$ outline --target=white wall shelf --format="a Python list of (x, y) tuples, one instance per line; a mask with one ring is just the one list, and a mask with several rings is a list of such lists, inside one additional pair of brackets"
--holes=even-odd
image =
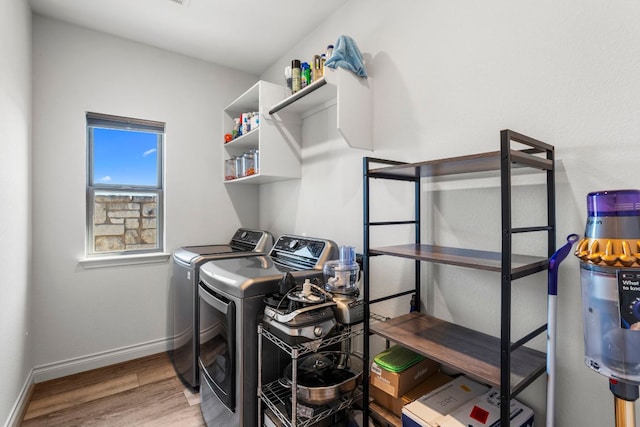
[(224, 144), (224, 159), (240, 155), (253, 149), (259, 150), (260, 168), (257, 174), (236, 179), (224, 180), (224, 184), (259, 184), (301, 178), (301, 168), (302, 120), (327, 107), (336, 104), (337, 114), (337, 128), (350, 147), (373, 150), (372, 110), (372, 96), (369, 81), (341, 68), (335, 69), (327, 68), (324, 77), (293, 95), (286, 97), (287, 91), (285, 87), (263, 81), (259, 81), (227, 106), (224, 110), (223, 119), (225, 132), (233, 129), (234, 119), (247, 112), (260, 112), (260, 126), (244, 135)]
[(229, 133), (233, 127), (235, 118), (239, 118), (241, 113), (252, 112), (259, 112), (260, 125), (255, 129), (223, 145), (223, 161), (233, 156), (239, 156), (252, 149), (259, 150), (260, 166), (258, 173), (245, 177), (228, 180), (223, 177), (224, 183), (229, 185), (242, 184), (259, 184), (300, 178), (301, 174), (300, 148), (301, 126), (290, 126), (283, 130), (270, 118), (266, 111), (269, 106), (281, 101), (286, 95), (286, 88), (278, 85), (263, 81), (259, 81), (232, 102), (224, 109), (223, 118), (223, 129)]
[(340, 68), (335, 69), (327, 68), (324, 77), (298, 92), (272, 105), (268, 112), (273, 118), (281, 120), (288, 125), (297, 119), (301, 120), (333, 104), (337, 104), (337, 127), (350, 147), (369, 150), (373, 150), (372, 107), (372, 93), (370, 80), (359, 77), (350, 71)]

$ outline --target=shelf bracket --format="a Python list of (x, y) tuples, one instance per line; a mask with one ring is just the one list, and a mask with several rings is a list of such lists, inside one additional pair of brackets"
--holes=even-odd
[(300, 99), (304, 97), (318, 89), (327, 84), (326, 78), (325, 80), (324, 78), (299, 91), (293, 95), (289, 97), (269, 110), (269, 115), (272, 115), (285, 108)]

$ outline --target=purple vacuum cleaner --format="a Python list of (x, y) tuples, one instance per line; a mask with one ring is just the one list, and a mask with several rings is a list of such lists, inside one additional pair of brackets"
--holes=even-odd
[(588, 215), (584, 238), (578, 244), (575, 254), (580, 260), (580, 268), (585, 348), (585, 364), (591, 369), (609, 379), (609, 387), (614, 396), (615, 426), (635, 427), (635, 410), (634, 403), (639, 397), (640, 373), (640, 190), (615, 190), (594, 192), (587, 195), (587, 209)]

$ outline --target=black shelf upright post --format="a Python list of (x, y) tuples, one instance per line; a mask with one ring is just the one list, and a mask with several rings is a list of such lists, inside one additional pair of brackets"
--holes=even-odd
[(509, 132), (503, 129), (501, 136), (500, 168), (501, 190), (502, 257), (501, 262), (501, 306), (500, 310), (501, 328), (500, 355), (501, 359), (500, 372), (500, 426), (509, 427), (511, 394), (510, 385), (511, 361), (511, 277), (512, 243), (511, 190), (511, 163), (510, 148), (511, 144)]
[[(415, 176), (401, 177), (371, 173), (371, 163), (377, 163), (387, 165), (400, 165), (405, 163), (391, 160), (363, 157), (363, 271), (364, 275), (363, 284), (364, 315), (363, 336), (363, 356), (364, 366), (368, 367), (370, 363), (370, 321), (371, 317), (370, 304), (377, 303), (408, 294), (413, 294), (411, 310), (420, 311), (421, 294), (420, 290), (421, 280), (421, 261), (416, 259), (414, 263), (415, 273), (414, 289), (398, 292), (392, 295), (388, 295), (372, 300), (370, 290), (370, 285), (371, 231), (371, 226), (404, 225), (414, 225), (414, 241), (417, 246), (421, 243), (421, 178), (417, 172)], [(414, 182), (414, 218), (410, 220), (372, 222), (370, 208), (370, 180), (376, 178)], [(370, 412), (368, 403), (369, 399), (369, 378), (368, 373), (363, 378), (363, 417), (365, 424), (369, 421)]]
[(369, 304), (370, 298), (370, 291), (369, 287), (370, 281), (370, 206), (369, 202), (370, 198), (369, 177), (369, 158), (364, 156), (363, 161), (363, 276), (363, 289), (364, 309), (363, 314), (364, 318), (363, 327), (363, 365), (367, 372), (363, 377), (363, 392), (362, 396), (363, 416), (363, 423), (368, 426), (369, 414), (369, 379), (370, 353), (369, 349), (370, 343), (370, 328), (369, 321), (371, 313)]
[[(511, 343), (511, 313), (512, 281), (523, 276), (516, 276), (512, 273), (513, 239), (513, 233), (528, 233), (540, 231), (547, 231), (547, 258), (551, 257), (555, 251), (556, 234), (555, 175), (555, 156), (554, 147), (516, 132), (507, 129), (501, 131), (500, 168), (501, 190), (502, 240), (501, 289), (501, 337), (500, 352), (501, 360), (500, 383), (501, 416), (500, 423), (501, 427), (508, 427), (510, 418), (510, 400), (528, 384), (522, 384), (518, 390), (511, 390), (511, 356), (513, 351), (548, 328), (546, 324), (533, 331), (515, 343)], [(512, 170), (514, 162), (511, 155), (511, 146), (512, 140), (530, 147), (522, 152), (534, 154), (544, 153), (550, 165), (546, 169), (547, 225), (540, 227), (514, 228), (512, 220)], [(534, 273), (530, 271), (525, 276)]]

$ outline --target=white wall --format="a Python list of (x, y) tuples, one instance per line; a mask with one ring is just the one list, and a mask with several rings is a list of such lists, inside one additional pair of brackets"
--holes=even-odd
[[(583, 233), (586, 218), (585, 195), (591, 191), (638, 187), (634, 173), (640, 158), (637, 124), (640, 118), (640, 60), (639, 29), (640, 3), (626, 0), (613, 3), (593, 0), (537, 1), (493, 0), (482, 2), (440, 0), (420, 1), (352, 0), (275, 62), (260, 78), (282, 83), (282, 70), (292, 58), (307, 59), (343, 34), (352, 36), (369, 59), (367, 65), (374, 91), (374, 152), (349, 149), (334, 130), (325, 130), (335, 117), (335, 106), (304, 121), (303, 176), (301, 180), (261, 186), (261, 226), (277, 232), (306, 233), (335, 239), (340, 245), (349, 244), (362, 248), (361, 159), (365, 155), (408, 161), (420, 161), (499, 149), (499, 131), (508, 127), (556, 146), (558, 247), (569, 233)], [(559, 284), (557, 425), (613, 425), (613, 400), (605, 378), (589, 370), (583, 362), (581, 298), (577, 259), (570, 255), (561, 267)], [(434, 202), (428, 229), (436, 234), (427, 238), (448, 245), (468, 244), (477, 249), (498, 249), (500, 245), (497, 181), (446, 183), (424, 192), (424, 200)], [(432, 298), (423, 302), (432, 313), (498, 335), (498, 276), (465, 269), (427, 266), (425, 289)], [(546, 321), (545, 275), (516, 286), (514, 298), (514, 334)], [(542, 377), (519, 397), (536, 410), (537, 424), (544, 421), (545, 385)], [(388, 217), (409, 198), (394, 187), (381, 187), (377, 204)], [(378, 288), (399, 283), (409, 275), (401, 268), (392, 271), (382, 267), (373, 279)], [(542, 186), (525, 182), (517, 187), (516, 210), (526, 214), (528, 197), (539, 194)], [(386, 310), (406, 311), (409, 306), (404, 303)], [(406, 244), (402, 235), (385, 239)], [(543, 285), (533, 289), (525, 285), (543, 281)], [(544, 338), (534, 344), (544, 350)], [(477, 188), (470, 191), (462, 190), (467, 184)]]
[(0, 359), (0, 376), (3, 384), (0, 388), (0, 423), (9, 423), (19, 405), (18, 401), (24, 397), (25, 388), (32, 366), (32, 349), (29, 338), (29, 318), (31, 226), (31, 133), (31, 14), (28, 4), (21, 0), (11, 0), (0, 2), (0, 56), (2, 64), (0, 68), (0, 198), (2, 205), (0, 212), (0, 289), (0, 339), (3, 349)]
[(257, 81), (257, 77), (35, 15), (33, 38), (33, 80), (34, 84), (33, 141), (34, 222), (33, 275), (34, 297), (31, 311), (33, 317), (34, 361), (37, 381), (166, 349), (166, 341), (170, 333), (171, 310), (169, 290), (170, 263), (153, 264), (85, 270), (77, 261), (84, 256), (86, 157), (85, 111), (90, 111), (166, 122), (165, 176), (166, 200), (166, 252), (181, 246), (228, 241), (239, 225), (257, 227), (258, 193), (253, 187), (227, 189), (222, 183), (222, 108)]

